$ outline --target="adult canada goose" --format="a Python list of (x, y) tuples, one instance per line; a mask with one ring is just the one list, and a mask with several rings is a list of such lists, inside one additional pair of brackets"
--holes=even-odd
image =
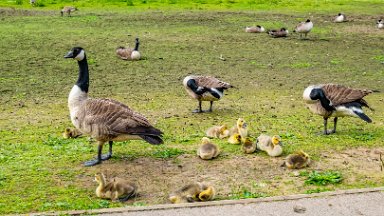
[[(304, 90), (303, 97), (307, 105), (312, 112), (319, 115), (323, 116), (324, 120), (324, 134), (330, 134), (336, 132), (336, 126), (338, 117), (351, 116), (360, 118), (369, 123), (373, 121), (363, 112), (362, 107), (366, 107), (371, 109), (368, 104), (363, 98), (364, 97), (372, 92), (371, 90), (363, 89), (362, 90), (349, 88), (341, 85), (331, 84), (322, 84), (320, 85), (312, 85), (308, 87)], [(329, 117), (334, 117), (334, 126), (333, 130), (329, 131), (327, 129), (327, 121)]]
[(65, 12), (66, 14), (67, 12), (68, 16), (71, 16), (71, 12), (73, 12), (79, 10), (75, 7), (71, 6), (64, 6), (61, 10), (60, 12), (62, 17), (63, 16)]
[(136, 38), (135, 41), (135, 45), (134, 49), (130, 48), (126, 48), (122, 46), (121, 46), (116, 49), (116, 53), (121, 59), (126, 60), (140, 60), (141, 56), (140, 52), (139, 51), (139, 47), (140, 41), (139, 43), (139, 38)]
[(334, 18), (334, 22), (337, 23), (345, 22), (346, 20), (346, 16), (344, 14), (340, 13)]
[(381, 20), (378, 20), (376, 24), (377, 24), (377, 28), (380, 29), (384, 29), (384, 21), (380, 19)]
[(286, 28), (282, 28), (278, 30), (269, 30), (267, 33), (271, 36), (275, 38), (283, 37), (287, 37), (289, 32)]
[(263, 27), (259, 25), (256, 26), (248, 27), (245, 28), (245, 32), (250, 33), (261, 33), (265, 32), (265, 31), (264, 27)]
[[(72, 58), (78, 61), (79, 69), (79, 76), (77, 81), (70, 92), (68, 100), (68, 104), (71, 120), (74, 126), (84, 134), (93, 137), (98, 143), (98, 150), (97, 159), (85, 162), (85, 166), (92, 166), (100, 163), (104, 160), (108, 160), (112, 155), (112, 147), (113, 141), (122, 141), (134, 139), (142, 139), (151, 144), (157, 145), (163, 143), (161, 131), (153, 127), (143, 115), (134, 111), (124, 104), (111, 99), (94, 99), (88, 97), (89, 75), (87, 60), (84, 49), (80, 47), (73, 47), (63, 58)], [(109, 142), (109, 153), (102, 156), (102, 149), (105, 142)]]
[(203, 112), (202, 107), (202, 101), (210, 101), (210, 107), (208, 112), (212, 112), (213, 102), (221, 99), (224, 94), (224, 90), (234, 87), (228, 83), (221, 81), (214, 77), (210, 76), (201, 76), (191, 75), (184, 78), (183, 83), (184, 86), (189, 95), (195, 99), (197, 99), (199, 103), (198, 105), (198, 109), (192, 112), (199, 113)]
[(293, 32), (296, 32), (300, 34), (300, 38), (302, 38), (302, 34), (304, 34), (306, 39), (308, 33), (312, 30), (313, 26), (313, 23), (308, 19), (304, 22), (302, 22), (298, 24)]

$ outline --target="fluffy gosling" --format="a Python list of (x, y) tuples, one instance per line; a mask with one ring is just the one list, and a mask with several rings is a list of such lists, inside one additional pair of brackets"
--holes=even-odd
[(300, 169), (309, 166), (309, 164), (311, 161), (308, 154), (302, 151), (296, 152), (298, 153), (288, 155), (283, 165), (281, 166), (285, 166), (290, 169)]
[(201, 143), (201, 144), (197, 151), (197, 155), (202, 159), (205, 160), (209, 160), (215, 158), (219, 155), (220, 151), (217, 145), (211, 142), (209, 138), (205, 137), (203, 137)]
[(180, 203), (185, 203), (198, 201), (200, 200), (199, 197), (200, 193), (204, 190), (205, 185), (201, 183), (197, 182), (196, 183), (192, 183), (184, 186), (180, 189), (174, 192), (169, 196), (169, 200), (170, 202), (175, 204)]
[(66, 128), (62, 135), (64, 135), (62, 136), (66, 139), (72, 138), (76, 138), (81, 136), (84, 134), (81, 131), (76, 128)]
[(218, 138), (223, 139), (229, 136), (229, 132), (228, 127), (225, 123), (224, 125), (218, 126), (214, 126), (208, 129), (207, 128), (206, 134), (208, 137), (213, 138)]
[(272, 157), (277, 157), (281, 155), (283, 151), (282, 146), (281, 140), (280, 136), (276, 135), (275, 135), (272, 137), (262, 134), (257, 139), (257, 148), (260, 150), (267, 152), (268, 155)]
[(208, 201), (213, 200), (216, 193), (216, 192), (213, 186), (208, 186), (205, 188), (204, 188), (205, 186), (204, 184), (203, 187), (204, 190), (201, 192), (200, 192), (199, 196), (199, 200), (205, 202), (203, 201)]
[(107, 199), (111, 199), (112, 201), (116, 201), (118, 200), (123, 202), (136, 195), (137, 191), (137, 186), (133, 183), (119, 178), (115, 178), (111, 181), (107, 181), (104, 175), (105, 174), (100, 173), (95, 175), (95, 180), (99, 185), (96, 189), (96, 196), (100, 198)]
[(242, 148), (243, 152), (247, 154), (251, 154), (255, 152), (256, 151), (256, 147), (257, 147), (255, 142), (254, 142), (248, 137), (246, 138), (242, 138)]
[(241, 135), (237, 133), (235, 133), (229, 137), (228, 142), (232, 144), (237, 144), (235, 145), (241, 144)]

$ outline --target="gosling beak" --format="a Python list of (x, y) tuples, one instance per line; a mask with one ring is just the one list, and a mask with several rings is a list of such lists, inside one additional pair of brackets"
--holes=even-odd
[(244, 123), (242, 127), (242, 128), (246, 128), (247, 127), (247, 123)]
[(69, 51), (64, 57), (65, 58), (74, 58), (73, 51)]

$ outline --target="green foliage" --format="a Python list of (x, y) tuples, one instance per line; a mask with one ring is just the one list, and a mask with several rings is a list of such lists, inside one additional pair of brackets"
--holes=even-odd
[(341, 183), (341, 182), (343, 179), (342, 175), (340, 172), (336, 171), (323, 171), (325, 172), (312, 171), (311, 173), (305, 172), (301, 172), (300, 175), (303, 176), (307, 176), (307, 179), (305, 180), (305, 184), (313, 185), (324, 186), (330, 184), (336, 184)]
[(232, 199), (236, 200), (238, 199), (242, 199), (255, 198), (266, 197), (266, 195), (264, 193), (252, 192), (248, 189), (247, 188), (243, 188), (243, 189), (237, 192), (231, 194), (229, 198)]
[(178, 156), (184, 153), (185, 152), (181, 150), (176, 148), (161, 148), (163, 149), (156, 150), (150, 155), (156, 158), (160, 158), (164, 159), (177, 157)]
[(17, 5), (22, 5), (23, 4), (23, 0), (16, 0), (15, 3)]
[(126, 0), (127, 6), (134, 6), (133, 0)]

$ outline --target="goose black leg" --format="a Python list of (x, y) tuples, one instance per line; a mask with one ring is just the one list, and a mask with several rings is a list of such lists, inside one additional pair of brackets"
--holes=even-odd
[(198, 109), (194, 110), (193, 113), (201, 113), (202, 111), (202, 101), (199, 101)]
[(98, 145), (98, 151), (97, 158), (93, 160), (88, 161), (84, 163), (84, 166), (93, 166), (101, 163), (102, 161), (101, 157), (102, 153), (102, 150), (104, 142), (100, 142), (99, 140)]
[(102, 161), (110, 159), (112, 156), (112, 149), (113, 141), (109, 141), (109, 152), (107, 154), (103, 154), (101, 157), (101, 159)]
[(336, 116), (334, 119), (334, 127), (332, 131), (331, 132), (331, 133), (335, 133), (336, 131), (337, 122), (338, 118)]
[(208, 112), (212, 112), (213, 101), (210, 101), (210, 107), (208, 111)]
[(324, 117), (324, 129), (323, 133), (324, 135), (328, 135), (329, 134), (327, 130), (327, 123), (328, 117)]

